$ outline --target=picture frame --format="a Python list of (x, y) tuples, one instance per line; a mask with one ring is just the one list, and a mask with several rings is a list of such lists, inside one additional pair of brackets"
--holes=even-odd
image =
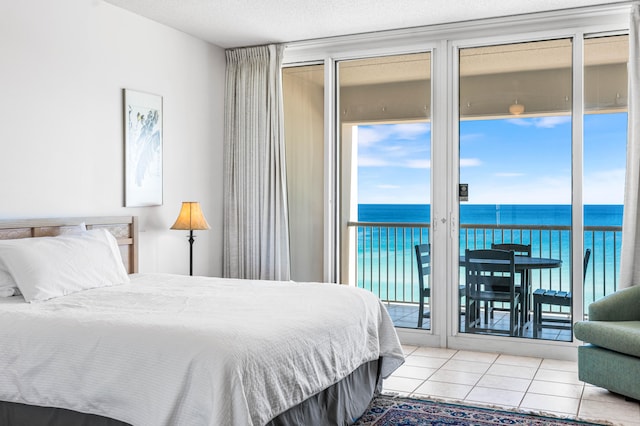
[(163, 204), (163, 101), (162, 96), (123, 88), (124, 155), (124, 207), (131, 207), (159, 206)]

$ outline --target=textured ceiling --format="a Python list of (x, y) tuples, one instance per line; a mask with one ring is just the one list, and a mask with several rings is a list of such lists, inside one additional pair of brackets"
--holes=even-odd
[(618, 3), (620, 0), (347, 0), (104, 0), (107, 2), (225, 48), (238, 47), (303, 40), (462, 21), (603, 4)]

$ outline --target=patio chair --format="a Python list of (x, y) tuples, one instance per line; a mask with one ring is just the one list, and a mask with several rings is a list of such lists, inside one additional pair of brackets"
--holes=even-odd
[[(519, 319), (520, 294), (515, 285), (515, 267), (514, 252), (505, 250), (467, 250), (465, 252), (465, 290), (466, 302), (465, 331), (472, 333), (485, 332), (507, 334), (511, 336), (519, 335), (521, 327)], [(483, 326), (480, 320), (480, 304), (486, 302), (500, 302), (509, 305), (509, 322), (508, 329), (493, 327), (486, 321)]]
[[(418, 270), (419, 288), (419, 301), (418, 328), (422, 328), (424, 318), (430, 318), (430, 310), (425, 310), (425, 299), (430, 298), (430, 282), (429, 282), (431, 270), (430, 266), (431, 262), (431, 255), (430, 244), (427, 243), (415, 245), (415, 252)], [(465, 286), (460, 285), (459, 288), (459, 298), (464, 297)]]
[[(573, 330), (572, 297), (572, 293), (547, 289), (538, 289), (533, 294), (533, 306), (534, 310), (533, 319), (533, 337), (537, 339), (542, 328), (561, 329)], [(564, 306), (569, 307), (569, 318), (543, 318), (542, 313), (542, 304), (558, 306)], [(589, 262), (591, 253), (591, 249), (586, 249), (583, 261), (583, 282), (586, 277), (587, 269)]]
[[(521, 317), (521, 323), (524, 324), (528, 321), (529, 305), (529, 298), (524, 289), (529, 289), (530, 279), (529, 269), (519, 270), (520, 278), (520, 284), (515, 287), (520, 293), (522, 307), (520, 307)], [(531, 257), (532, 253), (531, 246), (530, 244), (505, 243), (491, 243), (491, 249), (513, 251), (515, 256), (526, 256)], [(494, 307), (491, 305), (488, 313), (491, 319), (493, 319), (493, 313)], [(486, 310), (484, 315), (487, 315)]]
[(531, 245), (520, 244), (512, 243), (491, 243), (491, 249), (497, 249), (501, 250), (514, 251), (515, 255), (524, 256), (531, 256)]
[(430, 298), (430, 288), (429, 284), (430, 266), (430, 244), (419, 244), (415, 246), (415, 251), (418, 269), (419, 289), (419, 297), (418, 328), (422, 328), (423, 318), (430, 318), (430, 311), (424, 309), (424, 302), (426, 298)]

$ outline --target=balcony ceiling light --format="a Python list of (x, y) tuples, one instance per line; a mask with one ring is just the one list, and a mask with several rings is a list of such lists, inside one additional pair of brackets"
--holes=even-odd
[(512, 115), (516, 115), (516, 116), (521, 114), (524, 112), (525, 108), (523, 104), (519, 104), (517, 99), (516, 99), (514, 104), (509, 105), (509, 111)]

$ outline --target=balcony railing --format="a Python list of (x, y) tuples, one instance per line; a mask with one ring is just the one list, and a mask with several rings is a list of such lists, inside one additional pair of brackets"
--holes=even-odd
[[(356, 274), (357, 286), (372, 291), (384, 301), (395, 303), (419, 303), (418, 277), (414, 251), (415, 244), (430, 242), (431, 231), (428, 223), (350, 222), (347, 226), (356, 228)], [(460, 254), (466, 249), (490, 248), (491, 243), (513, 243), (532, 244), (532, 256), (562, 259), (561, 268), (531, 271), (532, 291), (543, 288), (566, 291), (571, 291), (571, 228), (566, 226), (508, 225), (494, 225), (475, 224), (461, 225), (460, 238)], [(584, 249), (591, 249), (591, 256), (584, 282), (584, 306), (615, 291), (618, 285), (621, 238), (621, 226), (586, 226), (584, 230)], [(567, 312), (567, 308), (554, 307), (553, 312)], [(465, 275), (460, 274), (461, 285)]]

